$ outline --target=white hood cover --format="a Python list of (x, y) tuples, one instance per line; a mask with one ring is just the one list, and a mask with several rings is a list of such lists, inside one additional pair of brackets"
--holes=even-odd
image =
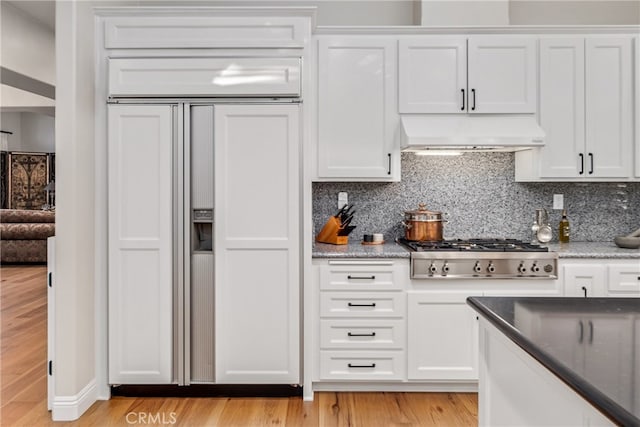
[(401, 146), (404, 151), (417, 151), (439, 149), (483, 150), (502, 151), (515, 151), (543, 146), (545, 134), (542, 128), (537, 124), (535, 116), (531, 115), (462, 115), (405, 115), (401, 116), (402, 126), (402, 137)]

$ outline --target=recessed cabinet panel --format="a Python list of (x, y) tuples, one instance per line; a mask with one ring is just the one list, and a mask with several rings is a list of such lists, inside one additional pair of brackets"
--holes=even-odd
[(214, 106), (215, 165), (214, 253), (215, 261), (215, 315), (216, 383), (295, 384), (299, 382), (299, 324), (300, 260), (299, 217), (300, 178), (299, 157), (299, 105), (245, 105), (218, 105)]
[(466, 38), (462, 37), (445, 38), (441, 37), (425, 37), (412, 39), (400, 39), (399, 44), (399, 113), (458, 113), (465, 110), (467, 80), (467, 53)]
[(320, 379), (325, 380), (372, 380), (376, 381), (387, 380), (402, 380), (405, 376), (406, 366), (404, 362), (404, 352), (399, 351), (373, 352), (351, 351), (353, 352), (337, 351), (320, 351)]
[(633, 297), (640, 298), (640, 261), (626, 264), (610, 264), (608, 267), (608, 295), (618, 297)]
[(298, 97), (301, 92), (301, 66), (299, 58), (109, 58), (109, 96), (114, 97), (223, 96), (277, 96)]
[(582, 170), (584, 175), (584, 165), (579, 154), (583, 152), (585, 142), (584, 101), (584, 38), (566, 38), (564, 39), (540, 39), (540, 123), (546, 134), (544, 147), (540, 149), (540, 173), (542, 177), (574, 177)]
[(325, 319), (320, 321), (320, 345), (322, 349), (388, 349), (403, 350), (405, 346), (405, 338), (406, 336), (404, 320), (352, 319), (347, 321), (343, 320), (333, 320)]
[(468, 75), (469, 101), (471, 112), (480, 113), (536, 113), (536, 53), (537, 42), (535, 38), (529, 37), (477, 37), (469, 37), (468, 44)]
[(390, 181), (399, 179), (399, 143), (396, 89), (396, 41), (390, 38), (321, 38), (318, 42), (318, 113), (317, 132), (318, 160), (317, 169), (319, 178), (335, 178)]
[(172, 380), (172, 264), (172, 183), (173, 115), (171, 106), (127, 105), (110, 105), (108, 109), (109, 241), (108, 283), (109, 307), (109, 384), (169, 384)]
[(475, 312), (466, 303), (466, 298), (475, 294), (468, 292), (432, 292), (409, 292), (408, 297), (408, 379), (445, 380), (478, 380), (478, 326)]
[(323, 317), (334, 317), (338, 316), (347, 317), (404, 317), (405, 309), (405, 301), (404, 294), (400, 292), (374, 292), (367, 290), (370, 288), (364, 288), (365, 292), (351, 292), (333, 291), (320, 293), (320, 315)]
[(309, 30), (306, 18), (262, 17), (206, 16), (120, 16), (108, 18), (105, 23), (105, 47), (109, 49), (148, 48), (218, 48), (235, 47), (239, 48), (256, 47), (287, 48), (304, 46), (305, 32)]
[(629, 177), (633, 148), (633, 95), (631, 38), (607, 38), (591, 37), (586, 39), (586, 96), (587, 100), (586, 111), (586, 138), (587, 174), (596, 177)]

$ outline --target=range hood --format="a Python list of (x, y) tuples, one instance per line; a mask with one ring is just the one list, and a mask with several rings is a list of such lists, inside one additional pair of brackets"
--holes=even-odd
[(401, 115), (402, 129), (401, 147), (403, 151), (420, 152), (435, 150), (484, 151), (516, 151), (544, 146), (545, 131), (538, 125), (534, 115), (434, 115)]

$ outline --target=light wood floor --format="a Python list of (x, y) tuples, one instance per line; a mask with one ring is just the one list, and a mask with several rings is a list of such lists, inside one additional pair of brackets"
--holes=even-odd
[(115, 398), (95, 403), (78, 421), (70, 423), (53, 423), (46, 408), (46, 270), (44, 266), (26, 267), (2, 266), (0, 270), (1, 287), (0, 292), (1, 325), (0, 336), (0, 426), (129, 426), (133, 425), (220, 426), (361, 426), (365, 427), (408, 426), (456, 426), (477, 425), (477, 395), (469, 393), (317, 393), (314, 402), (304, 402), (299, 398)]

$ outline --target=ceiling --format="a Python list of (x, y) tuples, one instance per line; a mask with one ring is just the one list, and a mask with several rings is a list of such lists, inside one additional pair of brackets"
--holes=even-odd
[(36, 0), (32, 1), (18, 0), (2, 0), (20, 10), (52, 30), (55, 30), (55, 0)]

